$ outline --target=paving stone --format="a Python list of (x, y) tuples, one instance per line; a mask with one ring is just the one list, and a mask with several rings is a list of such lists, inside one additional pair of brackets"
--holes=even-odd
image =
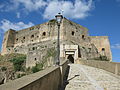
[(100, 69), (88, 66), (77, 64), (70, 64), (70, 69), (68, 77), (68, 84), (66, 86), (65, 90), (120, 90), (120, 79), (116, 77), (114, 77), (111, 73), (110, 75), (107, 71)]

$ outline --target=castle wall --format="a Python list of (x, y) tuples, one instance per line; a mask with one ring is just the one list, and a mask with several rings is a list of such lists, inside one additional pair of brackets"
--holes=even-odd
[(56, 43), (57, 44), (55, 40), (53, 41), (47, 41), (41, 42), (34, 44), (32, 44), (28, 46), (29, 50), (27, 54), (27, 56), (26, 67), (30, 67), (34, 66), (38, 63), (41, 63), (47, 66), (49, 66), (54, 65), (52, 64), (56, 62), (54, 62), (56, 55), (56, 45), (57, 47)]
[(1, 54), (3, 55), (7, 53), (11, 53), (13, 50), (15, 39), (15, 35), (16, 31), (11, 29), (9, 30), (5, 33), (2, 45), (2, 50)]
[(28, 47), (27, 47), (30, 43), (30, 45), (33, 44), (46, 41), (50, 41), (50, 40), (52, 41), (57, 39), (57, 35), (58, 31), (57, 33), (58, 28), (55, 20), (51, 20), (48, 22), (43, 24), (37, 25), (33, 27), (31, 27), (27, 29), (21, 30), (16, 32), (16, 36), (14, 48), (15, 48), (15, 52), (19, 53), (23, 53), (27, 54), (28, 50), (27, 51)]
[(109, 60), (112, 60), (111, 50), (110, 49), (110, 45), (109, 41), (108, 36), (90, 36), (91, 42), (92, 43), (95, 45), (98, 50), (99, 53), (103, 56), (107, 56)]
[(81, 44), (82, 46), (83, 42), (85, 43), (86, 41), (88, 43), (89, 39), (88, 41), (88, 30), (82, 26), (79, 25), (75, 23), (68, 20), (64, 20), (63, 22), (64, 34), (64, 41), (65, 39), (70, 41), (74, 44)]
[[(25, 29), (17, 31), (13, 30), (10, 30), (5, 33), (4, 39), (2, 47), (2, 55), (10, 53), (16, 53), (27, 54), (27, 61), (26, 66), (29, 67), (33, 66), (37, 63), (45, 60), (45, 58), (50, 50), (57, 47), (58, 30), (58, 26), (57, 25), (56, 20), (53, 19), (43, 24), (41, 24)], [(65, 18), (63, 18), (63, 19), (60, 26), (60, 45), (66, 45), (71, 46), (69, 45), (74, 45), (78, 46), (77, 52), (78, 52), (74, 58), (76, 59), (79, 58), (87, 60), (85, 59), (94, 59), (100, 56), (100, 54), (104, 56), (105, 54), (110, 60), (112, 59), (108, 37), (103, 36), (99, 36), (93, 37), (88, 35), (88, 30), (84, 27), (80, 25), (68, 20)], [(47, 59), (46, 60), (48, 66), (54, 63), (54, 61), (53, 61), (55, 57), (52, 56)], [(64, 53), (61, 57), (65, 55)], [(63, 52), (65, 51), (61, 51), (61, 53)], [(74, 49), (76, 48), (71, 48)]]

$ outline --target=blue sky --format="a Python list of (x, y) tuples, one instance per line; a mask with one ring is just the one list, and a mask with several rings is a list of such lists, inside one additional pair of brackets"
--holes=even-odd
[(54, 18), (54, 17), (58, 12), (62, 12), (65, 17), (88, 28), (89, 30), (90, 35), (95, 36), (109, 36), (113, 58), (113, 61), (116, 62), (120, 62), (120, 19), (120, 0), (0, 0), (0, 47), (1, 45), (4, 33), (6, 31), (10, 28), (17, 30), (18, 30), (29, 27), (34, 25), (43, 23), (49, 20), (50, 19)]

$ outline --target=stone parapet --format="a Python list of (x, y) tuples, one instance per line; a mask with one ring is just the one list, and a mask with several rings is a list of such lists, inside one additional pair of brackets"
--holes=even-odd
[(17, 79), (15, 80), (2, 85), (0, 85), (0, 90), (60, 90), (63, 81), (62, 81), (65, 74), (66, 68), (67, 70), (68, 62), (69, 61), (65, 61), (59, 66), (55, 66), (51, 67), (39, 72), (29, 75), (23, 77), (19, 79)]
[(93, 60), (79, 60), (81, 59), (77, 60), (77, 63), (90, 66), (102, 69), (108, 71), (112, 73), (120, 76), (120, 63), (116, 62), (103, 61)]

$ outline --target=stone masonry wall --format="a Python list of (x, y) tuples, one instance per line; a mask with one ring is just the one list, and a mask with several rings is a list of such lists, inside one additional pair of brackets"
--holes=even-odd
[(9, 29), (11, 30), (8, 30), (5, 34), (4, 39), (2, 45), (2, 54), (1, 52), (2, 55), (7, 53), (11, 53), (13, 50), (15, 38), (15, 30)]
[(111, 50), (110, 49), (110, 45), (109, 41), (108, 36), (90, 36), (91, 42), (92, 43), (95, 45), (98, 50), (99, 53), (103, 56), (107, 56), (109, 60), (112, 60)]
[[(41, 24), (25, 29), (17, 31), (13, 30), (10, 30), (6, 32), (4, 38), (2, 46), (2, 55), (10, 53), (18, 53), (27, 54), (27, 63), (31, 64), (31, 65), (36, 63), (38, 59), (40, 62), (46, 54), (48, 49), (58, 46), (56, 44), (58, 33), (58, 27), (55, 19), (54, 19), (42, 24)], [(78, 53), (79, 53), (78, 57), (86, 60), (87, 59), (92, 59), (98, 57), (99, 57), (100, 53), (101, 55), (105, 54), (110, 60), (112, 59), (108, 37), (93, 37), (89, 36), (87, 28), (68, 20), (65, 18), (63, 18), (63, 19), (60, 26), (60, 44), (63, 45), (63, 44), (68, 45), (78, 45)], [(53, 61), (53, 59), (51, 56), (49, 59), (51, 58)], [(50, 60), (49, 64), (51, 62)]]

